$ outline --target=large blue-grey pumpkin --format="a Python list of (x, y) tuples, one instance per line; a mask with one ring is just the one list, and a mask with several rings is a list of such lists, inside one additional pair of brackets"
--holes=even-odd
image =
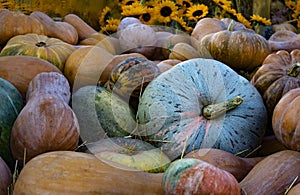
[(240, 152), (242, 157), (253, 151), (261, 142), (266, 130), (267, 112), (261, 96), (253, 85), (246, 79), (238, 74), (228, 66), (216, 60), (198, 58), (182, 62), (160, 75), (149, 84), (142, 95), (138, 108), (138, 120), (140, 124), (139, 134), (144, 136), (155, 145), (161, 148), (169, 157), (174, 159), (195, 149), (204, 148), (218, 148), (235, 154)]

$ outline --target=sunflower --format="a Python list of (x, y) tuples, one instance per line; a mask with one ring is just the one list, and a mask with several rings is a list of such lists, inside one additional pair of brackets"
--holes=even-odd
[(236, 17), (239, 22), (243, 24), (248, 28), (252, 28), (251, 23), (240, 13), (234, 15), (236, 16)]
[(105, 26), (101, 27), (101, 31), (100, 32), (108, 34), (112, 34), (116, 32), (119, 24), (120, 22), (120, 20), (118, 19), (109, 19), (106, 21), (107, 23)]
[(286, 0), (285, 2), (285, 6), (292, 10), (294, 10), (296, 7), (296, 2), (295, 2), (291, 0)]
[(250, 16), (250, 20), (253, 21), (264, 24), (265, 25), (271, 25), (272, 24), (270, 20), (271, 19), (267, 19), (262, 17), (258, 15), (252, 14), (254, 15)]
[(165, 0), (160, 3), (157, 4), (157, 7), (155, 7), (155, 14), (157, 17), (158, 21), (162, 23), (166, 23), (170, 22), (173, 17), (178, 14), (177, 11), (178, 8), (174, 2), (169, 0)]
[(232, 6), (232, 2), (231, 1), (223, 0), (213, 0), (215, 3), (223, 8), (224, 7), (231, 7)]
[(140, 14), (139, 20), (143, 23), (149, 25), (154, 25), (154, 24), (156, 20), (154, 9), (155, 8), (146, 8), (146, 12), (141, 15)]
[(131, 5), (136, 2), (138, 2), (138, 0), (122, 0), (119, 4), (120, 7), (125, 6)]
[(176, 0), (176, 5), (181, 8), (185, 9), (190, 7), (194, 4), (193, 3), (191, 0)]
[(147, 11), (145, 6), (139, 4), (139, 2), (134, 2), (134, 3), (130, 5), (126, 5), (121, 7), (122, 10), (121, 15), (125, 17), (130, 16), (135, 17), (139, 17), (141, 15), (146, 13), (146, 11)]
[(201, 18), (205, 17), (208, 13), (209, 10), (207, 6), (203, 4), (196, 4), (187, 9), (186, 18), (187, 16), (188, 20), (193, 21), (197, 21)]
[(111, 16), (111, 8), (107, 6), (104, 8), (103, 9), (101, 13), (100, 12), (99, 23), (100, 25), (104, 25), (106, 24), (106, 20), (108, 20)]

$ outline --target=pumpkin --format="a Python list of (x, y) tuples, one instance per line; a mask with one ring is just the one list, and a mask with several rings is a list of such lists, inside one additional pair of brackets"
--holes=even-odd
[(24, 106), (22, 97), (19, 91), (8, 81), (2, 78), (0, 78), (0, 97), (1, 101), (0, 106), (0, 155), (10, 168), (13, 170), (14, 164), (15, 164), (11, 154), (10, 145), (10, 140), (12, 128), (15, 121), (23, 107)]
[(276, 105), (282, 96), (290, 90), (294, 88), (300, 87), (300, 77), (299, 70), (300, 54), (300, 50), (294, 50), (290, 52), (283, 50), (278, 51), (278, 52), (268, 55), (264, 61), (261, 67), (256, 71), (251, 80), (251, 82), (258, 90), (263, 98), (265, 104), (269, 114), (270, 121), (272, 118), (273, 111)]
[(0, 194), (6, 195), (4, 194), (9, 194), (9, 188), (11, 185), (13, 180), (12, 173), (5, 161), (0, 157)]
[(0, 27), (1, 25), (0, 32), (0, 45), (2, 44), (6, 44), (6, 42), (10, 39), (15, 36), (20, 35), (31, 33), (34, 33), (44, 35), (46, 34), (44, 26), (35, 18), (28, 15), (26, 15), (20, 11), (12, 11), (6, 10), (8, 11), (1, 11), (0, 14)]
[(29, 15), (35, 18), (44, 26), (46, 33), (47, 36), (50, 37), (58, 38), (59, 39), (70, 44), (77, 44), (78, 40), (78, 34), (76, 29), (70, 24), (66, 22), (60, 21), (55, 21), (49, 16), (45, 13), (40, 11), (34, 11)]
[(285, 192), (294, 181), (295, 185), (300, 182), (299, 174), (300, 172), (300, 152), (296, 151), (288, 150), (283, 150), (285, 151), (280, 151), (270, 155), (265, 158), (255, 165), (242, 181), (240, 183), (241, 191), (243, 195), (252, 194), (284, 194)]
[(272, 30), (275, 32), (282, 30), (287, 30), (291, 31), (295, 33), (297, 33), (297, 28), (293, 25), (287, 22), (283, 22), (285, 23), (281, 23), (272, 25)]
[(273, 115), (272, 120), (272, 125), (274, 133), (276, 137), (279, 141), (281, 143), (289, 149), (300, 151), (300, 125), (299, 121), (300, 105), (300, 87), (297, 88), (292, 89), (285, 94), (279, 101), (275, 106)]
[(144, 58), (138, 57), (132, 57), (124, 60), (117, 65), (112, 70), (109, 81), (106, 85), (107, 89), (118, 95), (131, 105), (135, 109), (136, 109), (139, 99), (144, 90), (151, 81), (160, 74), (160, 70), (153, 61)]
[(130, 25), (133, 24), (142, 24), (140, 20), (134, 17), (124, 17), (120, 22), (117, 28), (117, 35), (126, 28)]
[(140, 53), (145, 56), (149, 59), (155, 54), (156, 42), (157, 40), (155, 31), (151, 26), (144, 24), (135, 23), (129, 25), (124, 29), (122, 31), (118, 32), (120, 45), (121, 53)]
[(50, 62), (56, 66), (62, 71), (64, 67), (66, 61), (70, 54), (75, 50), (73, 46), (59, 39), (55, 38), (50, 38), (44, 35), (35, 34), (29, 33), (31, 34), (19, 35), (15, 36), (10, 39), (2, 50), (0, 54), (1, 56), (20, 55), (24, 55), (38, 57), (46, 60)]
[(272, 34), (270, 38), (269, 37), (268, 42), (270, 46), (272, 51), (286, 50), (286, 51), (290, 52), (295, 49), (299, 49), (300, 47), (300, 35), (292, 31), (288, 30), (281, 30)]
[(184, 158), (193, 158), (201, 160), (206, 162), (217, 167), (230, 173), (235, 177), (238, 182), (242, 180), (257, 163), (261, 161), (264, 157), (245, 157), (245, 158), (237, 156), (231, 153), (218, 149), (211, 148), (207, 149), (205, 148), (201, 148), (203, 149), (194, 150), (184, 156)]
[(38, 74), (42, 72), (56, 72), (62, 74), (62, 72), (55, 66), (51, 63), (47, 61), (37, 57), (29, 56), (1, 56), (0, 59), (0, 77), (8, 81), (14, 85), (19, 91), (24, 99), (26, 98), (26, 94), (30, 81)]
[(135, 117), (132, 109), (128, 104), (118, 96), (102, 87), (90, 86), (86, 86), (81, 88), (74, 93), (72, 97), (72, 108), (78, 118), (79, 123), (81, 131), (81, 137), (83, 141), (87, 141), (88, 143), (97, 141), (107, 136), (110, 137), (122, 137), (130, 135), (136, 127)]
[(59, 73), (55, 72), (43, 72), (38, 74), (30, 81), (26, 95), (26, 100), (28, 101), (33, 98), (38, 96), (45, 95), (57, 96), (67, 103), (69, 103), (71, 97), (70, 86), (65, 76)]
[(267, 119), (267, 112), (260, 94), (252, 84), (223, 63), (212, 59), (206, 59), (198, 58), (189, 60), (183, 61), (157, 77), (149, 83), (141, 97), (138, 109), (139, 130), (141, 134), (147, 135), (150, 140), (155, 140), (153, 144), (159, 147), (172, 159), (179, 157), (183, 153), (187, 153), (193, 150), (201, 148), (218, 148), (235, 154), (245, 150), (249, 152), (256, 148), (261, 142), (266, 129)]
[(114, 45), (110, 37), (102, 33), (98, 32), (98, 33), (91, 34), (90, 36), (82, 40), (79, 44), (82, 45), (94, 45), (103, 48), (109, 52), (110, 53), (114, 55), (116, 54), (116, 50)]
[(257, 148), (256, 156), (260, 157), (264, 157), (269, 155), (283, 150), (287, 150), (287, 148), (275, 137), (274, 133), (271, 135), (265, 135), (263, 139), (262, 143), (258, 149)]
[(54, 151), (39, 155), (27, 163), (19, 175), (14, 187), (14, 193), (17, 194), (31, 195), (44, 194), (71, 194), (78, 195), (83, 194), (87, 195), (98, 194), (119, 194), (130, 195), (135, 194), (156, 195), (160, 195), (164, 194), (161, 184), (162, 174), (147, 173), (139, 170), (127, 167), (122, 168), (103, 162), (93, 155), (86, 153), (70, 151)]
[(100, 140), (96, 142), (91, 143), (87, 143), (86, 146), (89, 152), (93, 154), (98, 158), (103, 161), (108, 163), (115, 162), (113, 163), (124, 165), (121, 167), (126, 166), (138, 169), (147, 172), (155, 173), (164, 172), (168, 166), (170, 162), (169, 158), (164, 154), (157, 148), (146, 142), (138, 139), (127, 138), (121, 137), (115, 137), (111, 138), (108, 138)]
[(94, 33), (96, 33), (98, 32), (94, 29), (81, 18), (78, 15), (71, 13), (69, 14), (68, 14), (63, 17), (63, 21), (68, 23), (72, 25), (77, 31), (79, 40), (80, 41), (88, 37)]
[(190, 44), (183, 42), (178, 42), (180, 43), (176, 43), (171, 50), (170, 54), (169, 55), (169, 59), (177, 59), (182, 61), (195, 58), (199, 58), (200, 56), (199, 52), (192, 46)]
[(207, 58), (212, 58), (222, 62), (236, 70), (243, 70), (250, 71), (261, 65), (264, 59), (271, 53), (271, 49), (269, 45), (267, 40), (262, 36), (256, 33), (254, 30), (250, 29), (233, 30), (230, 23), (228, 29), (213, 33), (207, 35), (202, 38), (199, 43), (198, 49), (200, 53), (200, 56)]
[(84, 86), (91, 85), (97, 85), (98, 81), (110, 62), (114, 56), (103, 48), (95, 46), (89, 46), (85, 47), (82, 47), (76, 50), (70, 55), (66, 61), (64, 69), (64, 74), (67, 78), (74, 92), (80, 88)]
[(287, 195), (298, 195), (300, 192), (300, 183), (298, 183), (298, 184), (294, 186), (288, 191)]
[(10, 146), (13, 157), (20, 162), (26, 162), (38, 155), (45, 152), (57, 150), (75, 150), (79, 141), (79, 126), (77, 118), (74, 112), (68, 104), (58, 96), (53, 96), (50, 94), (42, 94), (38, 96), (32, 96), (21, 111), (12, 127)]
[(205, 162), (198, 159), (188, 158), (180, 159), (172, 162), (168, 168), (163, 174), (162, 184), (165, 194), (175, 195), (192, 194), (200, 194), (198, 195), (213, 194), (220, 195), (224, 194), (239, 195), (240, 193), (240, 188), (238, 183), (234, 176), (228, 172), (218, 168), (210, 164)]

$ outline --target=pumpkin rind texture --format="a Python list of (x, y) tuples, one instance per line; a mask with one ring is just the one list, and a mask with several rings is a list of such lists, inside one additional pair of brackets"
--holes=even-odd
[(174, 195), (193, 194), (203, 195), (208, 194), (225, 195), (229, 194), (234, 195), (240, 195), (240, 188), (238, 183), (234, 176), (228, 172), (220, 169), (210, 164), (205, 162), (198, 159), (188, 158), (180, 159), (172, 162), (168, 168), (164, 173), (162, 183), (164, 190), (166, 194)]
[(0, 106), (0, 155), (10, 168), (13, 169), (14, 165), (15, 164), (11, 154), (10, 145), (11, 132), (14, 124), (19, 114), (23, 108), (24, 107), (23, 100), (23, 99), (19, 91), (8, 81), (4, 79), (0, 78), (0, 97), (1, 101)]
[(127, 167), (125, 170), (106, 163), (100, 160), (91, 154), (69, 151), (55, 151), (42, 154), (29, 161), (22, 170), (15, 184), (14, 190), (14, 194), (34, 195), (43, 194), (69, 194), (78, 195), (83, 194), (87, 195), (102, 194), (119, 194), (130, 195), (134, 194), (157, 195), (164, 195), (161, 184), (162, 174), (154, 174), (148, 173)]
[(29, 33), (31, 34), (19, 35), (15, 36), (10, 39), (2, 50), (0, 54), (1, 56), (20, 55), (24, 55), (38, 57), (42, 59), (46, 60), (57, 66), (62, 72), (66, 61), (70, 54), (75, 50), (73, 46), (59, 39), (55, 38), (50, 38), (44, 35)]
[[(151, 82), (146, 88), (141, 98), (138, 108), (138, 120), (140, 124), (139, 130), (141, 134), (146, 135), (159, 147), (172, 159), (179, 157), (183, 151), (187, 153), (193, 150), (201, 148), (218, 148), (235, 154), (236, 153), (246, 150), (250, 152), (260, 144), (265, 133), (267, 121), (267, 112), (262, 99), (259, 93), (251, 83), (243, 77), (239, 75), (229, 67), (222, 63), (212, 59), (203, 59), (199, 58), (185, 61), (178, 64), (160, 75)], [(234, 109), (227, 112), (214, 119), (208, 119), (203, 116), (203, 109), (205, 106), (223, 102), (238, 96), (242, 98), (243, 102)]]
[(13, 179), (12, 173), (6, 162), (0, 157), (0, 194), (6, 195), (4, 194), (9, 194), (8, 191), (9, 188), (12, 183)]
[(289, 149), (297, 151), (300, 151), (300, 120), (299, 116), (300, 110), (300, 87), (293, 89), (286, 93), (279, 101), (275, 107), (272, 119), (272, 125), (274, 133), (277, 139), (285, 146)]

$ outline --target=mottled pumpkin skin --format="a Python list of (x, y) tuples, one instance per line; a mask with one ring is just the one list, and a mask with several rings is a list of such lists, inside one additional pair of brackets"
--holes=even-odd
[[(224, 64), (215, 60), (198, 58), (182, 62), (160, 75), (149, 84), (142, 95), (138, 109), (138, 119), (140, 123), (140, 134), (147, 136), (159, 147), (172, 159), (179, 157), (184, 150), (187, 153), (194, 149), (203, 148), (218, 148), (233, 153), (237, 153), (246, 150), (250, 152), (260, 144), (266, 130), (267, 112), (260, 95), (254, 86), (247, 80), (241, 76)], [(203, 115), (202, 110), (204, 106), (222, 102), (233, 98), (237, 96), (243, 97), (243, 103), (236, 108), (222, 115), (215, 119), (206, 119)]]
[(234, 176), (228, 172), (218, 168), (210, 164), (205, 162), (198, 159), (186, 158), (175, 161), (173, 161), (163, 175), (162, 185), (166, 194), (175, 195), (193, 194), (202, 195), (210, 194), (223, 195), (231, 194), (232, 195), (240, 195), (240, 188), (238, 183)]
[(285, 146), (289, 149), (300, 151), (300, 122), (299, 118), (300, 108), (300, 88), (295, 88), (286, 93), (279, 101), (275, 107), (273, 114), (272, 121), (272, 125), (274, 133), (277, 139)]
[(266, 39), (262, 36), (258, 34), (254, 31), (249, 29), (243, 29), (235, 31), (227, 30), (220, 31), (216, 33), (209, 34), (202, 38), (199, 44), (200, 44), (199, 50), (200, 54), (210, 54), (212, 58), (222, 62), (236, 70), (243, 70), (250, 71), (261, 65), (265, 58), (271, 53), (271, 49)]
[(59, 39), (55, 38), (50, 38), (43, 35), (35, 34), (29, 33), (31, 34), (19, 35), (13, 37), (8, 41), (6, 45), (2, 50), (0, 54), (1, 56), (18, 55), (24, 55), (37, 57), (41, 58), (50, 62), (56, 66), (62, 71), (63, 71), (65, 63), (70, 54), (75, 50), (73, 46)]
[(263, 98), (265, 104), (269, 115), (269, 119), (271, 119), (273, 111), (276, 105), (282, 96), (286, 93), (292, 89), (300, 87), (300, 79), (299, 68), (295, 67), (294, 71), (290, 72), (292, 66), (296, 64), (296, 63), (300, 63), (300, 50), (293, 50), (292, 52), (288, 52), (284, 50), (281, 50), (277, 52), (269, 55), (264, 61), (262, 66), (258, 69), (251, 79), (251, 83), (257, 88)]

